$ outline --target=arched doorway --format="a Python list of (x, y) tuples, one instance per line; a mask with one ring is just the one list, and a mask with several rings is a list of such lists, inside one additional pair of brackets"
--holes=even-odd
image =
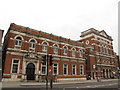
[(28, 80), (35, 80), (35, 65), (33, 63), (29, 63), (26, 68), (27, 81)]

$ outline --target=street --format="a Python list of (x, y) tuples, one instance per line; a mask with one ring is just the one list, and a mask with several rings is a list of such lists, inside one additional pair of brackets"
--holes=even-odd
[[(53, 85), (53, 88), (118, 88), (118, 81), (109, 81), (105, 82), (98, 82), (84, 83), (79, 83), (65, 84), (59, 84)], [(41, 86), (21, 86), (24, 88), (44, 88), (47, 86), (43, 85), (39, 85)]]
[[(74, 83), (70, 82), (72, 83), (69, 82), (69, 83), (62, 82), (64, 83), (53, 84), (53, 89), (51, 90), (57, 90), (55, 89), (60, 90), (68, 90), (66, 89), (72, 90), (76, 89), (78, 90), (79, 88), (80, 90), (83, 89), (93, 88), (91, 89), (95, 88), (99, 88), (97, 89), (102, 88), (107, 88), (105, 89), (109, 88), (109, 90), (113, 88), (117, 88), (113, 90), (119, 90), (117, 89), (119, 84), (118, 85), (118, 80), (111, 80), (109, 81), (103, 81), (99, 82), (95, 81), (91, 81), (87, 82), (88, 81), (80, 82), (76, 82), (78, 83), (72, 82)], [(38, 86), (37, 83), (33, 85), (32, 86), (32, 82), (28, 83), (29, 84), (31, 85), (21, 84), (21, 82), (13, 82), (11, 83), (7, 82), (3, 82), (2, 87), (3, 88), (33, 88), (31, 89), (36, 88), (37, 89), (38, 88), (43, 90), (46, 89), (46, 84), (44, 83), (45, 84), (40, 84), (40, 82)], [(49, 90), (50, 89), (50, 85), (48, 85)]]

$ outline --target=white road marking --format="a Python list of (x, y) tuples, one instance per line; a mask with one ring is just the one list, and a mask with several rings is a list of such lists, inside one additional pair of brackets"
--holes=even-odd
[(80, 87), (75, 87), (78, 88)]
[(92, 87), (90, 86), (85, 86), (88, 87)]

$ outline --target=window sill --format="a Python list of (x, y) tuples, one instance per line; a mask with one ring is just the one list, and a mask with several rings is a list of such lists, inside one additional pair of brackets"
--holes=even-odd
[(67, 56), (67, 54), (62, 54), (65, 56)]
[(30, 48), (29, 51), (35, 51), (35, 48)]
[(56, 55), (58, 55), (58, 53), (53, 53)]
[(42, 50), (42, 52), (46, 53), (48, 51), (46, 50)]
[(21, 49), (21, 46), (15, 46), (15, 49)]

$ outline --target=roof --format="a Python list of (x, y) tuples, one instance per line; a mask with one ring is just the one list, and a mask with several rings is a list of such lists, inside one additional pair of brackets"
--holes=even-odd
[(26, 27), (19, 25), (14, 24), (16, 23), (11, 23), (9, 30), (13, 30), (23, 32), (29, 34), (35, 35), (39, 37), (43, 37), (51, 39), (62, 42), (65, 42), (71, 44), (78, 45), (79, 46), (83, 46), (83, 43), (69, 39), (59, 36), (47, 33), (46, 32), (40, 31), (34, 29), (28, 28), (30, 27)]
[(112, 36), (110, 36), (103, 30), (99, 31), (93, 28), (91, 28), (85, 31), (81, 32), (81, 36), (79, 37), (83, 37), (92, 33), (93, 33), (100, 36), (110, 40), (112, 41), (114, 40), (110, 37)]

